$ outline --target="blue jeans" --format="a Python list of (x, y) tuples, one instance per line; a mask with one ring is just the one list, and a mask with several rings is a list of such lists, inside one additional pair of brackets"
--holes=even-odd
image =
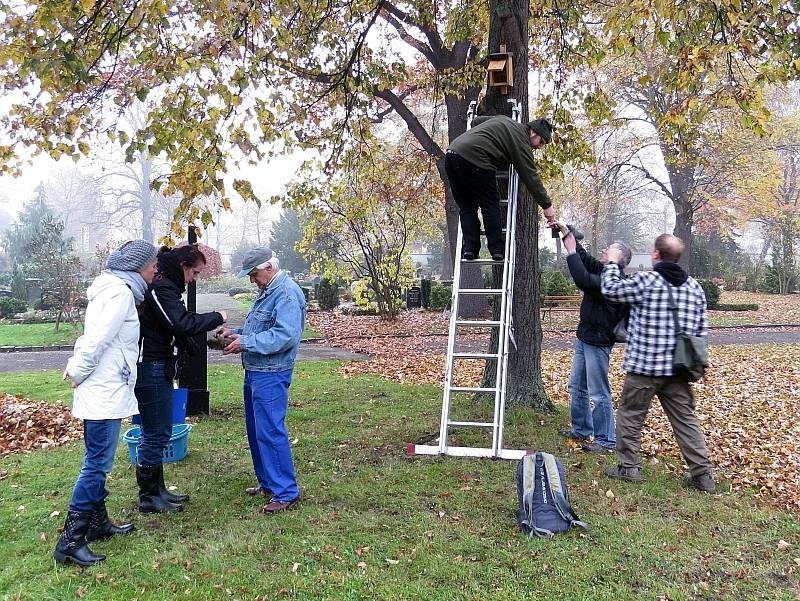
[(118, 443), (121, 425), (121, 419), (108, 419), (106, 420), (84, 420), (84, 437), (85, 451), (83, 464), (76, 481), (69, 506), (70, 511), (86, 512), (94, 510), (109, 494), (105, 487), (107, 474), (111, 472)]
[(137, 463), (141, 466), (155, 466), (161, 464), (163, 459), (163, 452), (169, 443), (172, 432), (172, 418), (173, 384), (165, 375), (166, 360), (139, 363), (135, 392), (141, 419), (141, 428), (142, 434), (137, 453)]
[(571, 422), (572, 432), (581, 437), (593, 436), (596, 442), (605, 447), (612, 448), (616, 446), (614, 413), (608, 377), (609, 357), (612, 347), (595, 346), (576, 340), (572, 369), (569, 381)]
[(259, 372), (246, 370), (243, 389), (246, 430), (255, 473), (260, 487), (272, 491), (272, 500), (286, 502), (298, 498), (300, 494), (296, 480), (288, 432), (284, 423), (288, 406), (288, 392), (293, 370), (277, 372)]

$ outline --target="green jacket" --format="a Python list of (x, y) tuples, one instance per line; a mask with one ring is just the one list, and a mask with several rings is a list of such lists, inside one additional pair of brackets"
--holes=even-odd
[(495, 170), (508, 164), (513, 164), (520, 178), (537, 204), (544, 209), (550, 207), (552, 203), (542, 183), (534, 164), (534, 158), (527, 131), (527, 125), (517, 122), (506, 116), (486, 116), (473, 118), (473, 127), (453, 140), (448, 149), (457, 154), (470, 163), (482, 169)]

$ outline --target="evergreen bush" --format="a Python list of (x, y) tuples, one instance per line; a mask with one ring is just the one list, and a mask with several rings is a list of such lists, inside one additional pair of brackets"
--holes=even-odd
[(421, 281), (420, 291), (422, 307), (426, 309), (430, 309), (430, 303), (432, 283), (430, 279), (424, 278)]
[(569, 296), (577, 294), (577, 288), (573, 282), (567, 278), (564, 274), (559, 271), (541, 271), (541, 283), (540, 288), (542, 296)]
[(725, 304), (719, 303), (712, 308), (718, 311), (756, 311), (760, 308), (758, 304), (751, 303), (745, 304)]
[(318, 285), (316, 297), (319, 304), (320, 309), (325, 310), (331, 310), (336, 308), (339, 304), (338, 286), (336, 282), (327, 277), (321, 279)]
[(430, 310), (440, 310), (449, 309), (450, 305), (452, 292), (450, 287), (442, 284), (437, 284), (431, 287), (430, 296)]
[(698, 281), (702, 287), (705, 293), (707, 306), (710, 309), (715, 309), (719, 303), (719, 300), (721, 292), (719, 285), (712, 281), (707, 279), (700, 279)]
[(0, 299), (0, 317), (5, 318), (13, 316), (15, 314), (25, 312), (27, 309), (27, 304), (25, 301), (12, 297), (4, 297)]

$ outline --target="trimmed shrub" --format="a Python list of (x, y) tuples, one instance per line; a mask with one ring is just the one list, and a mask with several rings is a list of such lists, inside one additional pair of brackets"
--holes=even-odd
[(723, 304), (719, 303), (712, 309), (719, 311), (756, 311), (760, 308), (758, 304)]
[(230, 287), (227, 292), (230, 296), (234, 297), (238, 294), (249, 293), (247, 292), (252, 292), (252, 290), (244, 287)]
[(241, 288), (246, 286), (249, 282), (248, 278), (241, 278), (223, 275), (203, 280), (196, 280), (197, 289), (197, 293), (227, 293), (230, 288)]
[(720, 299), (721, 290), (718, 284), (711, 280), (705, 279), (701, 279), (697, 281), (702, 287), (705, 293), (708, 309), (716, 309)]
[(541, 284), (540, 288), (542, 296), (568, 296), (577, 294), (577, 288), (573, 282), (569, 280), (559, 271), (541, 271)]
[(340, 310), (342, 314), (352, 316), (375, 316), (379, 315), (379, 312), (377, 306), (370, 305), (366, 306), (358, 306), (355, 305), (351, 306), (342, 307)]
[(432, 283), (430, 279), (424, 278), (421, 281), (420, 289), (421, 293), (421, 301), (422, 307), (426, 309), (430, 308), (430, 303)]
[(336, 282), (328, 278), (322, 278), (319, 283), (317, 289), (317, 299), (320, 309), (325, 310), (331, 310), (339, 306), (339, 301), (338, 286)]
[(12, 297), (4, 297), (0, 299), (0, 317), (5, 318), (13, 316), (15, 314), (25, 312), (27, 309), (27, 304), (25, 301)]
[(440, 310), (449, 309), (451, 300), (452, 292), (451, 287), (441, 284), (436, 284), (431, 287), (429, 308), (432, 310)]
[(238, 301), (252, 301), (256, 298), (256, 293), (250, 291), (244, 292), (233, 295), (233, 298)]

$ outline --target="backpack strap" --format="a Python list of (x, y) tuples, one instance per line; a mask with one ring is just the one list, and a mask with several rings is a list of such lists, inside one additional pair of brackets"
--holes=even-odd
[(533, 513), (533, 498), (535, 487), (535, 472), (536, 458), (537, 454), (525, 455), (522, 460), (522, 485), (523, 493), (522, 500), (525, 517), (521, 521), (522, 525), (527, 526), (530, 535), (536, 534), (538, 535)]
[(583, 528), (588, 531), (589, 527), (588, 524), (580, 520), (571, 506), (564, 493), (555, 457), (551, 453), (541, 452), (546, 475), (548, 480), (555, 506), (563, 518), (570, 523), (570, 526)]

